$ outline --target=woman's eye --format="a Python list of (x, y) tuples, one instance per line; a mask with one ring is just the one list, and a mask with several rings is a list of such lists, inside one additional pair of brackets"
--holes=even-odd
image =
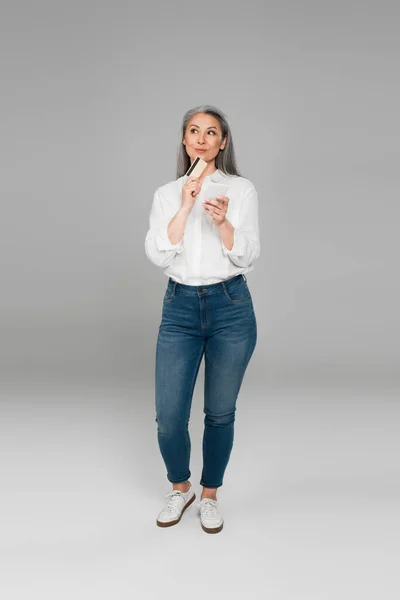
[[(197, 129), (190, 129), (190, 133), (193, 133), (197, 132)], [(217, 133), (213, 131), (209, 131), (208, 133), (210, 133), (214, 135)]]

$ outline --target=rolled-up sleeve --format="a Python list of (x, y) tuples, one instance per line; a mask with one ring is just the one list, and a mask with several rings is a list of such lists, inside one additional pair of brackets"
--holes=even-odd
[(260, 253), (259, 228), (258, 217), (258, 194), (256, 188), (252, 186), (243, 199), (239, 213), (238, 221), (234, 229), (234, 244), (231, 250), (227, 249), (221, 239), (223, 254), (229, 258), (234, 265), (241, 267), (247, 267), (259, 257)]
[(149, 219), (149, 228), (145, 240), (145, 251), (147, 256), (151, 262), (160, 267), (167, 267), (172, 261), (176, 255), (182, 252), (184, 248), (183, 243), (183, 239), (177, 244), (172, 244), (168, 236), (168, 226), (171, 219), (166, 216), (163, 210), (161, 193), (157, 190), (154, 195), (152, 206)]

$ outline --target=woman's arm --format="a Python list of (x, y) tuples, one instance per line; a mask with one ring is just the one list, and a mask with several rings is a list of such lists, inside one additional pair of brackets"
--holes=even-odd
[[(233, 227), (230, 222), (223, 222), (218, 228), (220, 234), (223, 253), (237, 266), (242, 267), (247, 267), (259, 257), (260, 253), (258, 214), (258, 194), (256, 188), (252, 186), (243, 199), (239, 215), (237, 227)], [(232, 229), (233, 231), (233, 247), (232, 244)], [(230, 250), (227, 246), (231, 246)]]
[(162, 204), (162, 198), (158, 189), (154, 195), (149, 221), (150, 226), (145, 239), (145, 251), (147, 256), (151, 262), (160, 267), (166, 267), (171, 263), (175, 256), (183, 251), (183, 236), (189, 212), (186, 207), (181, 207), (171, 220), (165, 216)]
[(172, 244), (178, 244), (183, 238), (188, 216), (190, 212), (190, 208), (186, 206), (181, 206), (177, 213), (172, 219), (169, 224), (167, 230), (169, 239)]

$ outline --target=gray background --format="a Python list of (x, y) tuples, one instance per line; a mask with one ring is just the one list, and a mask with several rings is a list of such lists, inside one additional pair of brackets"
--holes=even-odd
[[(208, 590), (227, 598), (237, 593), (279, 599), (396, 598), (395, 575), (398, 487), (399, 292), (398, 276), (399, 160), (398, 10), (394, 2), (247, 2), (241, 7), (225, 2), (144, 4), (84, 1), (2, 3), (0, 26), (1, 97), (0, 352), (1, 400), (1, 518), (4, 598), (35, 597), (130, 598), (141, 590), (145, 598), (174, 597), (178, 589), (198, 598)], [(201, 103), (213, 103), (228, 115), (240, 169), (258, 188), (260, 203), (261, 255), (248, 279), (258, 320), (258, 344), (244, 381), (238, 404), (235, 446), (220, 497), (226, 527), (218, 537), (203, 534), (193, 507), (179, 526), (167, 531), (156, 529), (154, 521), (169, 487), (157, 447), (153, 409), (154, 351), (166, 278), (145, 256), (144, 245), (153, 193), (158, 186), (173, 179), (180, 122), (185, 110)], [(200, 499), (203, 370), (192, 401), (192, 480)]]

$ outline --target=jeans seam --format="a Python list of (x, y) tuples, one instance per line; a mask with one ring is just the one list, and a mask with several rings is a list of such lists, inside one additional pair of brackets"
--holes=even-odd
[[(228, 299), (231, 303), (242, 303), (251, 300), (251, 295), (249, 290), (249, 296), (245, 298), (235, 300), (230, 297), (226, 286), (224, 282), (221, 282), (223, 289), (224, 293)], [(235, 288), (242, 284), (238, 284), (238, 286), (233, 286), (235, 287), (231, 289), (237, 289)]]
[(164, 300), (164, 304), (169, 304), (175, 296), (176, 294), (176, 287), (177, 283), (175, 280), (174, 283), (172, 285), (172, 290), (170, 296), (165, 299)]
[(191, 384), (191, 388), (190, 392), (191, 396), (193, 396), (195, 383), (196, 383), (196, 379), (198, 374), (198, 372), (203, 355), (205, 344), (204, 340), (201, 349), (200, 356), (196, 365), (193, 376)]

